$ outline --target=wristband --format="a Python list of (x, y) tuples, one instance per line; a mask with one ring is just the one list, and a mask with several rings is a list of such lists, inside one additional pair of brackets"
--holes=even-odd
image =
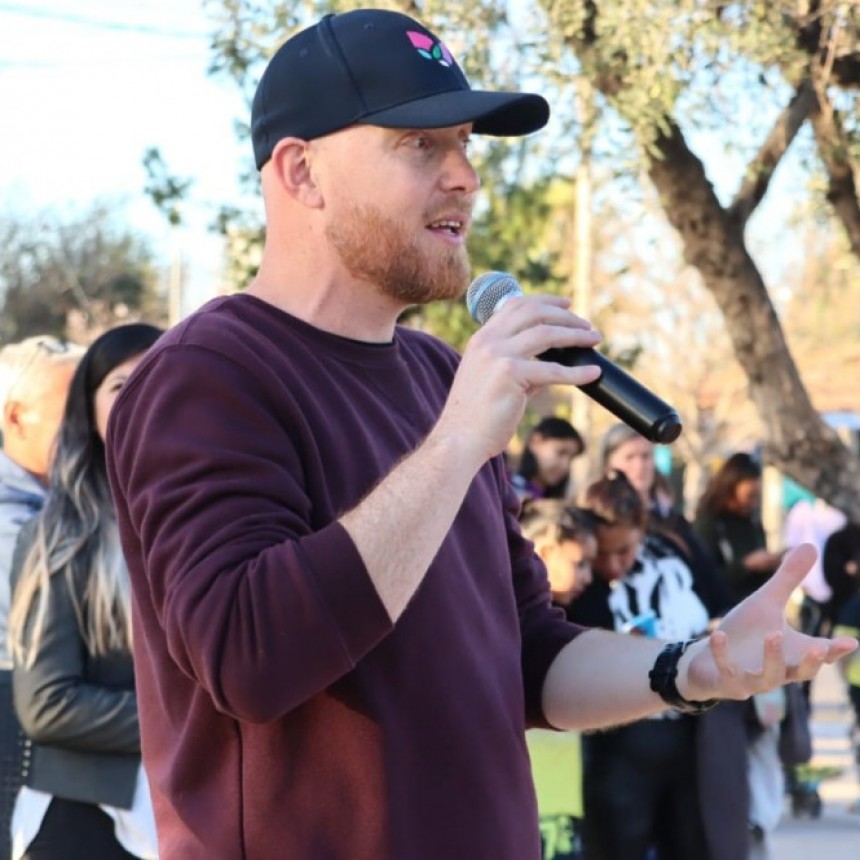
[(695, 715), (703, 713), (716, 705), (718, 700), (693, 701), (685, 699), (680, 693), (677, 687), (676, 682), (679, 661), (681, 657), (694, 640), (668, 643), (659, 654), (649, 674), (650, 684), (650, 689), (658, 694), (671, 707), (683, 713)]

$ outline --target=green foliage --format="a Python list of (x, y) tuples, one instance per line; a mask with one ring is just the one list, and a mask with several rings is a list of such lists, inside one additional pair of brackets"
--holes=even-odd
[[(476, 86), (519, 88), (546, 93), (553, 107), (553, 121), (546, 132), (520, 141), (479, 141), (474, 157), (484, 182), (470, 246), (475, 273), (490, 269), (510, 270), (526, 287), (552, 291), (569, 289), (572, 201), (569, 181), (584, 149), (589, 150), (607, 188), (630, 199), (637, 196), (641, 153), (662, 158), (657, 142), (672, 118), (686, 128), (719, 135), (717, 149), (742, 151), (748, 162), (813, 57), (829, 57), (831, 73), (856, 48), (857, 14), (854, 5), (825, 0), (810, 5), (790, 0), (703, 3), (699, 0), (538, 0), (513, 3), (504, 0), (406, 0), (379, 3), (418, 16), (443, 36)], [(249, 98), (265, 61), (285, 38), (322, 15), (363, 5), (346, 0), (206, 0), (215, 27), (212, 70), (233, 78)], [(474, 328), (461, 302), (415, 310), (408, 316), (460, 348)], [(241, 249), (232, 259), (238, 270), (235, 283), (242, 284), (254, 270), (254, 247), (263, 230), (237, 208), (222, 215), (219, 227)], [(859, 115), (857, 90), (830, 89), (850, 133)], [(619, 304), (605, 297), (614, 294), (628, 308), (630, 299), (605, 288), (594, 304), (594, 318), (614, 313), (617, 327)], [(629, 263), (610, 241), (601, 249), (616, 269)], [(856, 135), (848, 134), (851, 155), (860, 154)], [(599, 86), (603, 93), (590, 91), (584, 80)], [(246, 175), (252, 184), (257, 177), (251, 168)]]
[(159, 150), (152, 146), (145, 151), (143, 159), (143, 165), (147, 175), (147, 183), (144, 190), (171, 226), (178, 226), (182, 221), (181, 206), (192, 184), (192, 180), (180, 178), (169, 173), (165, 162)]

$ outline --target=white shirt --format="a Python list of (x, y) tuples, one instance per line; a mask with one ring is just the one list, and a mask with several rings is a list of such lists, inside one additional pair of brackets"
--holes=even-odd
[[(148, 783), (143, 767), (139, 767), (132, 807), (128, 810), (102, 805), (101, 809), (114, 819), (117, 839), (124, 849), (141, 860), (158, 860), (157, 839)], [(25, 786), (20, 789), (16, 799), (12, 820), (12, 860), (20, 860), (38, 833), (53, 796)]]
[(706, 631), (709, 622), (708, 611), (694, 590), (692, 572), (678, 553), (671, 550), (662, 539), (647, 535), (630, 572), (614, 583), (608, 602), (613, 618), (614, 630), (623, 632), (630, 621), (645, 611), (654, 610), (654, 636), (668, 640), (684, 640), (700, 635)]
[(785, 517), (783, 529), (783, 545), (789, 548), (805, 543), (811, 543), (817, 548), (818, 555), (809, 572), (800, 584), (804, 593), (817, 602), (826, 603), (833, 594), (825, 579), (821, 559), (825, 543), (830, 535), (844, 526), (846, 522), (846, 516), (820, 499), (811, 502), (802, 498), (792, 506)]

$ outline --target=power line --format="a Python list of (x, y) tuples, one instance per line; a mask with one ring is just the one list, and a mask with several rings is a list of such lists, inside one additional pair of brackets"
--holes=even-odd
[[(69, 58), (44, 60), (23, 58), (6, 60), (0, 59), (0, 73), (22, 69), (47, 70), (55, 70), (69, 68), (81, 69), (94, 68), (116, 67), (120, 60), (116, 58), (69, 57)], [(160, 64), (171, 63), (189, 63), (200, 64), (200, 56), (195, 54), (187, 54), (165, 55), (159, 54), (156, 59)], [(122, 57), (121, 63), (125, 67), (136, 64), (143, 65), (151, 64), (153, 60), (152, 56), (129, 57)]]
[(193, 31), (166, 29), (146, 24), (130, 24), (113, 21), (107, 21), (84, 16), (43, 9), (38, 9), (27, 6), (11, 3), (0, 3), (0, 12), (4, 12), (32, 18), (38, 18), (108, 30), (127, 32), (171, 38), (200, 40), (209, 38), (207, 33)]

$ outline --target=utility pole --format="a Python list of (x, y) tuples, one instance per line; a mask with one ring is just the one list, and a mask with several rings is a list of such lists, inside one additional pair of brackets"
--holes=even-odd
[[(582, 135), (580, 147), (580, 162), (575, 174), (572, 271), (569, 283), (573, 310), (579, 316), (589, 319), (592, 299), (593, 261), (593, 225), (592, 210), (593, 198), (591, 157), (596, 118), (593, 88), (583, 76), (577, 81), (577, 97)], [(579, 389), (573, 388), (571, 392), (571, 421), (587, 444), (591, 448), (591, 422), (592, 402)], [(572, 466), (574, 486), (578, 489), (584, 487), (589, 478), (589, 464), (592, 457), (582, 457), (575, 459)]]
[(177, 324), (182, 318), (182, 296), (183, 292), (182, 261), (182, 246), (180, 234), (181, 228), (179, 224), (172, 224), (170, 229), (171, 239), (171, 257), (168, 286), (168, 323), (171, 327)]
[(182, 259), (180, 234), (183, 221), (182, 205), (186, 202), (192, 179), (178, 177), (169, 173), (167, 166), (158, 148), (151, 147), (143, 155), (143, 165), (147, 175), (147, 183), (144, 190), (167, 220), (170, 230), (171, 257), (168, 284), (168, 320), (171, 327), (181, 320), (182, 313)]

